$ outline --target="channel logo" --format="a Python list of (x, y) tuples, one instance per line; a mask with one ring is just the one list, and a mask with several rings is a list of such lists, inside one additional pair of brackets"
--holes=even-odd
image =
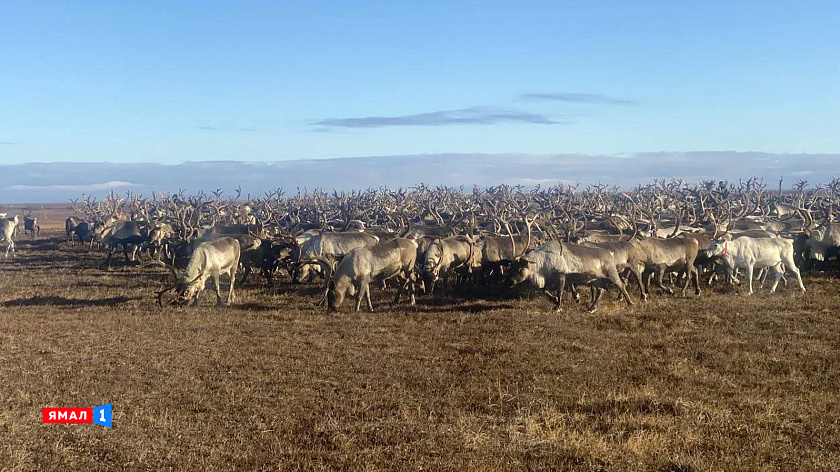
[(49, 407), (42, 409), (42, 423), (90, 423), (112, 428), (112, 404), (107, 404), (92, 408), (71, 408)]

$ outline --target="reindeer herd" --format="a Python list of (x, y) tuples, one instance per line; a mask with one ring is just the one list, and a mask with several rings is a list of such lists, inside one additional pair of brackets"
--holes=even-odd
[[(372, 311), (371, 287), (396, 288), (395, 303), (404, 298), (413, 305), (417, 296), (454, 290), (480, 294), (482, 288), (497, 292), (524, 283), (541, 290), (559, 311), (566, 296), (580, 301), (579, 287), (590, 286), (589, 311), (594, 311), (606, 290), (613, 288), (628, 306), (635, 303), (628, 286), (637, 286), (642, 302), (650, 297), (652, 283), (663, 292), (686, 294), (690, 286), (700, 296), (702, 286), (715, 283), (740, 284), (739, 270), (743, 269), (749, 294), (772, 273), (772, 291), (792, 273), (801, 292), (805, 290), (799, 270), (836, 270), (840, 253), (840, 178), (810, 189), (806, 181), (798, 181), (791, 190), (768, 190), (761, 179), (743, 181), (703, 181), (690, 185), (681, 180), (659, 181), (627, 191), (600, 185), (583, 188), (572, 185), (531, 188), (502, 185), (488, 189), (417, 186), (409, 188), (337, 192), (299, 190), (287, 198), (281, 188), (257, 198), (242, 198), (240, 189), (227, 199), (220, 190), (195, 195), (156, 193), (150, 198), (128, 193), (123, 197), (112, 193), (102, 202), (88, 196), (72, 201), (75, 214), (66, 219), (67, 244), (96, 244), (108, 250), (102, 266), (110, 269), (114, 253), (121, 249), (126, 263), (144, 260), (168, 268), (174, 282), (157, 294), (159, 304), (195, 304), (212, 276), (218, 304), (234, 303), (238, 272), (240, 286), (257, 270), (271, 289), (279, 276), (293, 283), (309, 283), (324, 279), (319, 303), (333, 311), (352, 298), (358, 311), (364, 301)], [(1, 217), (0, 235), (14, 258), (14, 239), (19, 217)], [(33, 238), (40, 229), (31, 214), (25, 219), (25, 230)], [(220, 275), (230, 278), (226, 298), (221, 293)]]

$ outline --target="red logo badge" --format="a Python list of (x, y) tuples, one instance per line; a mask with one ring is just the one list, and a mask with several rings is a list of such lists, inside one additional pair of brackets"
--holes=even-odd
[(43, 408), (42, 411), (43, 419), (43, 423), (93, 423), (93, 408)]

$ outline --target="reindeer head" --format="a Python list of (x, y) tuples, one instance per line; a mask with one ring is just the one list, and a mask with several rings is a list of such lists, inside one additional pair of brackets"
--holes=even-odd
[(725, 239), (714, 239), (706, 251), (707, 257), (716, 257), (726, 255), (728, 251), (728, 246), (727, 248), (728, 241)]
[(509, 270), (507, 279), (509, 287), (513, 287), (529, 279), (532, 274), (532, 268), (533, 262), (523, 257), (517, 257), (509, 266)]
[(197, 276), (191, 279), (184, 277), (178, 277), (175, 267), (169, 264), (159, 262), (158, 264), (167, 267), (170, 271), (173, 278), (173, 285), (163, 289), (157, 293), (158, 302), (159, 306), (163, 307), (163, 295), (169, 292), (173, 292), (177, 295), (166, 302), (167, 305), (184, 305), (191, 302), (195, 303), (199, 294), (204, 290), (206, 279), (203, 272), (199, 272)]

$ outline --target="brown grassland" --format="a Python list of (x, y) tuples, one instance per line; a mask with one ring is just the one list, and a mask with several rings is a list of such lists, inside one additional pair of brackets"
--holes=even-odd
[[(810, 274), (804, 279), (809, 293), (802, 297), (793, 287), (748, 297), (721, 286), (684, 299), (655, 293), (651, 302), (628, 309), (611, 294), (595, 315), (573, 305), (556, 314), (545, 300), (524, 290), (513, 295), (421, 297), (416, 307), (391, 306), (385, 293), (374, 289), (377, 312), (328, 314), (313, 305), (317, 288), (281, 284), (271, 292), (255, 277), (239, 291), (233, 308), (215, 308), (212, 292), (205, 293), (199, 307), (158, 309), (154, 295), (167, 281), (167, 272), (156, 266), (124, 266), (121, 257), (112, 272), (97, 268), (105, 254), (63, 242), (63, 220), (69, 209), (40, 210), (44, 232), (32, 242), (19, 233), (17, 259), (0, 260), (0, 470), (479, 470), (624, 470), (683, 471), (840, 470), (840, 282), (835, 274)], [(114, 409), (113, 430), (94, 425), (41, 424), (41, 408), (49, 406), (90, 407), (111, 402)]]

